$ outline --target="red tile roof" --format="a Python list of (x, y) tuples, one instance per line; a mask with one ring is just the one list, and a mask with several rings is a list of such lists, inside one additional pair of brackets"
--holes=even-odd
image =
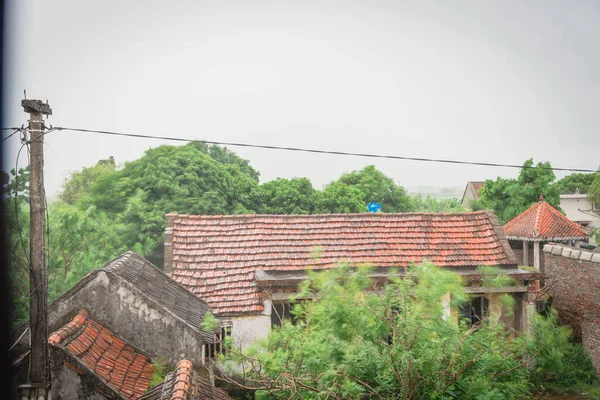
[(224, 390), (215, 387), (211, 381), (205, 377), (200, 376), (193, 368), (192, 362), (186, 360), (181, 360), (177, 365), (175, 371), (168, 373), (163, 382), (148, 390), (139, 400), (231, 400), (231, 398)]
[[(359, 264), (369, 263), (379, 267), (401, 267), (427, 259), (442, 267), (459, 267), (516, 265), (516, 260), (493, 213), (487, 210), (470, 213), (342, 214), (328, 215), (256, 215), (234, 216), (197, 216), (179, 215), (174, 218), (172, 230), (172, 278), (209, 303), (215, 314), (228, 315), (263, 311), (259, 290), (254, 279), (255, 271), (297, 271), (309, 268), (318, 269), (331, 268), (344, 261)], [(314, 252), (318, 248), (319, 256), (315, 259)]]
[(545, 201), (541, 200), (512, 220), (503, 226), (504, 233), (508, 239), (529, 240), (554, 240), (583, 239), (589, 235), (574, 222), (569, 219)]
[(141, 354), (102, 325), (89, 318), (87, 310), (80, 310), (76, 317), (56, 332), (49, 335), (49, 343), (54, 346), (60, 346), (107, 382), (110, 387), (128, 399), (137, 399), (148, 389), (152, 377), (153, 369), (149, 359), (145, 355)]

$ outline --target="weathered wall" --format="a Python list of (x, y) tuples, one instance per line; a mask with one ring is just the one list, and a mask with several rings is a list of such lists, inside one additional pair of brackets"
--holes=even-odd
[(86, 308), (90, 313), (90, 317), (108, 328), (126, 341), (147, 353), (153, 358), (158, 356), (173, 364), (184, 358), (197, 365), (201, 365), (201, 353), (203, 340), (199, 333), (195, 331), (185, 322), (166, 311), (159, 305), (141, 295), (136, 288), (123, 279), (100, 270), (85, 286), (73, 293), (67, 300), (53, 304), (49, 311), (49, 332), (55, 331), (73, 318), (80, 308)]
[(271, 328), (271, 320), (270, 315), (259, 315), (261, 316), (256, 316), (232, 318), (232, 327), (231, 331), (233, 346), (244, 349), (257, 339), (267, 337)]
[(600, 253), (593, 253), (589, 251), (562, 246), (549, 244), (544, 246), (547, 284), (551, 286), (550, 293), (553, 299), (553, 305), (559, 313), (562, 322), (571, 325), (577, 338), (581, 340), (584, 347), (590, 355), (598, 375), (600, 376)]
[[(99, 392), (99, 390), (106, 390), (109, 397), (117, 398), (121, 398), (117, 393), (109, 391), (101, 381), (93, 374), (66, 353), (62, 349), (50, 346), (50, 358), (52, 378), (52, 399), (57, 400), (106, 400), (106, 397)], [(67, 364), (72, 365), (75, 369), (68, 367)]]

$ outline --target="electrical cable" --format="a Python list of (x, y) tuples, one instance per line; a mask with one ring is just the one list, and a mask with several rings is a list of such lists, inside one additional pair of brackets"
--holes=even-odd
[(279, 150), (334, 155), (387, 159), (440, 163), (470, 165), (490, 167), (498, 167), (524, 169), (529, 168), (537, 168), (546, 170), (593, 173), (597, 172), (596, 170), (577, 168), (569, 168), (526, 166), (522, 165), (455, 160), (391, 155), (387, 155), (368, 153), (361, 153), (293, 147), (253, 144), (248, 143), (226, 142), (163, 136), (144, 135), (140, 134), (78, 128), (58, 127), (54, 127), (53, 130), (103, 134), (108, 135), (138, 138), (163, 140), (183, 142), (190, 142), (197, 141), (211, 144), (235, 147), (260, 148), (260, 149)]

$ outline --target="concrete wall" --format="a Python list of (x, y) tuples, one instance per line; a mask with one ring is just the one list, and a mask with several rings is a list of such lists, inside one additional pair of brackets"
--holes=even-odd
[(561, 321), (572, 326), (576, 337), (582, 341), (583, 346), (590, 355), (597, 373), (600, 377), (600, 253), (593, 253), (589, 251), (551, 244), (544, 246), (547, 284), (551, 285), (550, 294), (553, 299), (553, 306), (559, 313)]
[[(105, 400), (109, 398), (121, 399), (122, 397), (118, 393), (111, 391), (93, 374), (69, 355), (62, 349), (50, 346), (50, 358), (52, 378), (52, 400)], [(105, 391), (108, 397), (101, 394), (98, 390)], [(67, 366), (70, 365), (75, 368)]]
[(126, 341), (147, 353), (153, 358), (159, 356), (173, 365), (183, 358), (187, 359), (196, 365), (201, 365), (201, 353), (204, 342), (200, 334), (192, 329), (187, 323), (166, 311), (161, 306), (142, 296), (136, 288), (120, 277), (105, 272), (100, 270), (95, 277), (87, 282), (83, 287), (73, 293), (66, 299), (53, 304), (49, 311), (49, 333), (57, 330), (74, 317), (79, 309), (84, 308), (90, 312), (90, 317), (105, 326)]
[(231, 331), (233, 346), (238, 349), (244, 349), (251, 345), (255, 340), (268, 337), (268, 335), (271, 329), (271, 319), (270, 315), (258, 315), (260, 316), (239, 317), (231, 319), (232, 325)]

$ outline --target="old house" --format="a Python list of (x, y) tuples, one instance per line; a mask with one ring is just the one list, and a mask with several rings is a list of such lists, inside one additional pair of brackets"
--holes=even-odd
[(469, 181), (466, 186), (461, 200), (461, 204), (464, 209), (472, 209), (472, 202), (480, 199), (480, 194), (486, 182), (482, 181)]
[(503, 226), (503, 230), (518, 258), (519, 262), (526, 266), (533, 266), (537, 271), (545, 272), (543, 254), (541, 250), (544, 243), (552, 241), (572, 242), (574, 247), (579, 247), (581, 241), (588, 238), (588, 234), (577, 224), (566, 217), (540, 197), (540, 200), (525, 211)]
[[(403, 267), (428, 259), (438, 266), (452, 269), (463, 276), (470, 286), (466, 289), (474, 295), (472, 306), (467, 312), (482, 315), (488, 309), (497, 309), (499, 293), (510, 293), (517, 301), (516, 313), (505, 323), (517, 330), (523, 329), (526, 311), (524, 296), (529, 282), (538, 278), (539, 274), (518, 268), (516, 259), (493, 212), (480, 211), (471, 213), (338, 214), (334, 215), (247, 215), (217, 216), (167, 215), (165, 246), (165, 270), (173, 278), (209, 304), (215, 314), (230, 331), (234, 344), (244, 345), (268, 334), (272, 325), (280, 323), (280, 318), (288, 316), (290, 308), (289, 297), (296, 292), (298, 283), (306, 278), (306, 270), (334, 268), (341, 262), (373, 265), (378, 276), (386, 275), (391, 267)], [(482, 278), (476, 268), (481, 265), (498, 267), (518, 281), (517, 285), (490, 292), (480, 285)], [(458, 310), (448, 309), (448, 313), (456, 318)]]
[[(148, 389), (153, 372), (152, 361), (159, 360), (174, 365), (184, 358), (191, 360), (200, 368), (215, 345), (215, 333), (204, 331), (201, 327), (204, 315), (211, 310), (207, 303), (192, 294), (151, 263), (133, 252), (127, 252), (100, 268), (91, 272), (48, 307), (48, 325), (51, 360), (52, 394), (54, 399), (136, 399)], [(25, 354), (27, 350), (27, 335), (23, 335), (18, 350)], [(26, 370), (27, 357), (21, 357), (22, 367)]]

